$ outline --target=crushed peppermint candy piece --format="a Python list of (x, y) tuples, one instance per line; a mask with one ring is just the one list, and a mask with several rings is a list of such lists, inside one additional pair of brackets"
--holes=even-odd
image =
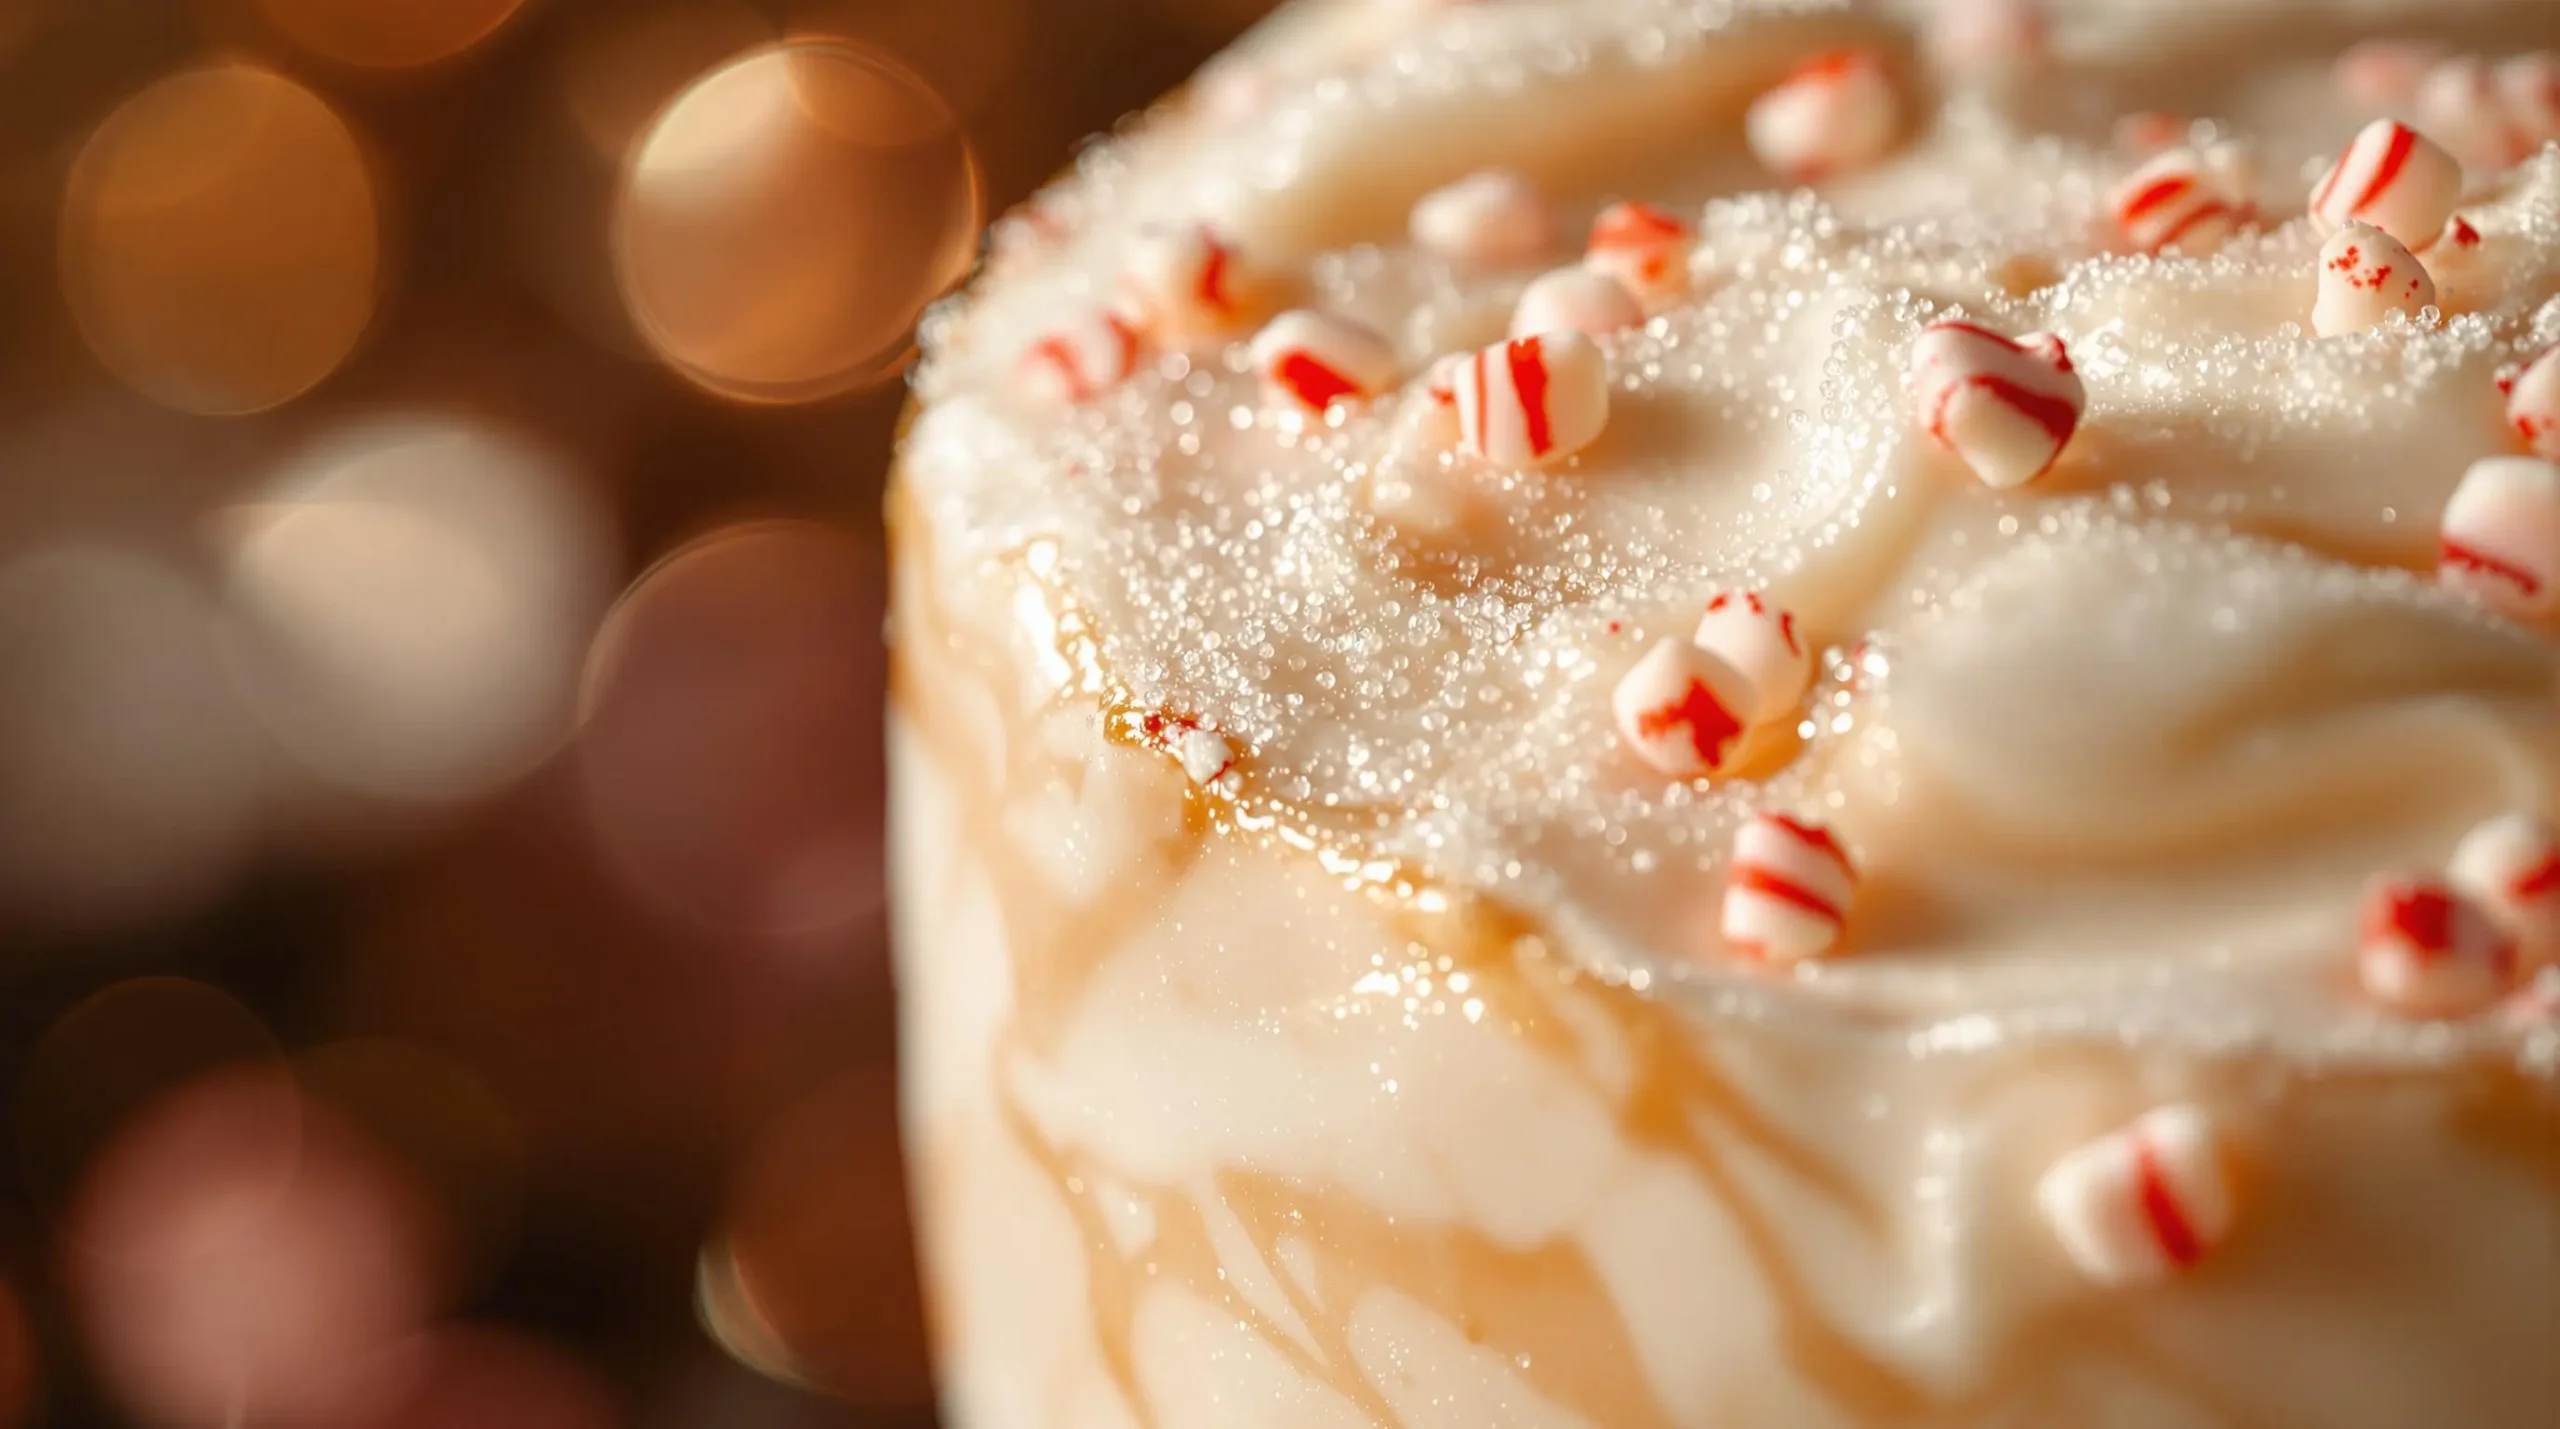
[(2085, 390), (2059, 337), (2038, 332), (2015, 340), (1966, 321), (1942, 321), (1925, 328), (1913, 345), (1909, 380), (1925, 429), (1991, 487), (2005, 489), (2022, 484), (2047, 471), (2070, 440), (2085, 406)]
[(2347, 223), (2325, 241), (2319, 253), (2315, 297), (2311, 313), (2312, 328), (2323, 337), (2371, 329), (2395, 311), (2412, 316), (2436, 302), (2436, 287), (2428, 271), (2405, 245), (2382, 229), (2358, 221)]
[(1542, 465), (1564, 460), (1596, 440), (1608, 424), (1609, 390), (1606, 362), (1596, 345), (1580, 333), (1565, 332), (1526, 336), (1474, 354), (1453, 377), (1462, 443), (1472, 453), (1501, 465)]
[(1744, 119), (1748, 146), (1766, 168), (1791, 181), (1804, 182), (1869, 166), (1890, 151), (1901, 128), (1901, 100), (1884, 54), (1870, 49), (1846, 49), (1820, 55), (1802, 65), (1751, 104)]
[(2236, 157), (2238, 150), (2228, 147), (2223, 163), (2190, 147), (2181, 146), (2161, 151), (2131, 173), (2109, 193), (2109, 210), (2129, 245), (2141, 253), (2174, 253), (2197, 257), (2217, 250), (2253, 215), (2249, 185)]
[(1525, 267), (1547, 256), (1555, 247), (1555, 220), (1546, 197), (1526, 178), (1508, 170), (1487, 170), (1466, 177), (1422, 197), (1411, 212), (1410, 233), (1415, 246), (1467, 269), (1492, 270)]
[(1645, 314), (1639, 302), (1616, 278), (1583, 267), (1556, 269), (1532, 281), (1523, 292), (1509, 330), (1514, 338), (1554, 332), (1578, 332), (1594, 337), (1643, 324)]
[(1086, 402), (1118, 386), (1135, 374), (1143, 348), (1142, 334), (1125, 316), (1115, 311), (1096, 309), (1074, 317), (1035, 340), (1022, 359), (1019, 373), (1024, 390), (1037, 401), (1062, 406)]
[(1237, 758), (1232, 745), (1222, 734), (1194, 725), (1181, 730), (1173, 739), (1173, 752), (1184, 771), (1194, 784), (1204, 788), (1215, 787), (1230, 777), (1236, 766)]
[(1306, 412), (1320, 415), (1336, 403), (1368, 399), (1394, 385), (1401, 373), (1397, 357), (1386, 338), (1364, 325), (1330, 314), (1301, 309), (1280, 314), (1255, 337), (1250, 348), (1251, 359), (1268, 392)]
[(2501, 61), (2496, 68), (2494, 82), (2504, 115), (2522, 145), (2515, 161), (2520, 162), (2545, 144), (2560, 140), (2560, 54), (2548, 50), (2515, 54)]
[(2310, 196), (2309, 211), (2316, 228), (2325, 234), (2355, 221), (2377, 227), (2411, 250), (2429, 245), (2439, 236), (2459, 200), (2463, 182), (2462, 168), (2452, 155), (2414, 128), (2383, 118), (2364, 127), (2328, 171)]
[(1721, 930), (1725, 941), (1737, 951), (1765, 961), (1792, 963), (1831, 952), (1838, 944), (1857, 885), (1856, 868), (1844, 849), (1826, 829), (1773, 812), (1762, 812), (1738, 831), (1722, 909)]
[(1813, 672), (1812, 655), (1797, 632), (1794, 615), (1757, 591), (1720, 593), (1710, 600), (1692, 637), (1694, 643), (1716, 655), (1745, 676), (1754, 694), (1747, 714), (1753, 723), (1772, 723), (1794, 710), (1811, 684)]
[(2047, 18), (2042, 0), (1940, 0), (1931, 10), (1924, 37), (1929, 58), (1942, 71), (1958, 74), (2023, 68), (2047, 57)]
[(2370, 110), (2403, 109), (2415, 98), (2422, 80), (2449, 55), (2442, 44), (2404, 38), (2381, 38), (2357, 43), (2342, 53), (2331, 68), (2336, 88), (2349, 100)]
[(1669, 636), (1659, 641), (1620, 681), (1613, 692), (1613, 713), (1622, 742), (1644, 762), (1665, 775), (1688, 778), (1720, 773), (1743, 733), (1753, 693), (1745, 677), (1721, 659), (1684, 639)]
[(2379, 881), (2366, 894), (2358, 937), (2357, 967), (2360, 984), (2368, 996), (2399, 1013), (2426, 1018), (2464, 1017), (2487, 1009), (2513, 989), (2518, 973), (2517, 941), (2476, 902), (2442, 883), (2419, 878)]
[(2070, 1261), (2094, 1282), (2114, 1286), (2154, 1283), (2196, 1265), (2229, 1236), (2235, 1216), (2235, 1198), (2219, 1133), (2210, 1115), (2196, 1105), (2174, 1104), (2149, 1111), (2129, 1125), (2063, 1155), (2040, 1178), (2035, 1197), (2046, 1222)]
[(1132, 245), (1119, 285), (1124, 307), (1138, 326), (1160, 342), (1175, 343), (1228, 333), (1259, 320), (1267, 309), (1270, 277), (1206, 225), (1143, 232)]
[(2474, 461), (2455, 488), (2442, 517), (2439, 572), (2444, 585), (2471, 593), (2493, 608), (2516, 619), (2541, 620), (2560, 615), (2560, 465), (2531, 456), (2498, 456)]
[(1583, 266), (1612, 277), (1642, 301), (1651, 304), (1676, 299), (1688, 291), (1690, 283), (1689, 263), (1697, 239), (1691, 226), (1667, 211), (1641, 203), (1619, 202), (1603, 210), (1595, 220)]
[(2509, 422), (2530, 452), (2546, 460), (2560, 461), (2560, 347), (2550, 348), (2531, 360), (2506, 385), (2506, 414)]
[(2533, 967), (2560, 961), (2560, 827), (2529, 814), (2511, 813), (2482, 822), (2462, 839), (2449, 860), (2447, 876), (2452, 888), (2475, 902), (2515, 940), (2523, 965)]

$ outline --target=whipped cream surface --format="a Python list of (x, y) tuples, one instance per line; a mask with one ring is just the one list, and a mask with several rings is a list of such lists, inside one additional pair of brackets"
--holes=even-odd
[[(1179, 98), (1097, 147), (1001, 235), (985, 278), (931, 319), (903, 472), (944, 580), (1004, 561), (1029, 577), (1016, 611), (1042, 675), (1141, 737), (1168, 718), (1216, 729), (1236, 751), (1221, 818), (1322, 851), (1335, 872), (1425, 897), (1434, 885), (1490, 894), (1599, 976), (1727, 1015), (1838, 1017), (1925, 1052), (2029, 1035), (2154, 1036), (2352, 1061), (2556, 1056), (2551, 1027), (2407, 1021), (2358, 997), (2351, 961), (2361, 891), (2378, 873), (2439, 869), (2466, 829), (2503, 812), (2560, 813), (2560, 638), (2438, 585), (2439, 518), (2467, 466), (2516, 449), (2497, 378), (2560, 339), (2560, 149), (2467, 175), (2458, 213), (2478, 238), (2424, 249), (2437, 304), (2355, 334), (2313, 334), (2319, 233), (2302, 214), (2320, 173), (2374, 114), (2332, 76), (2347, 43), (2394, 26), (2495, 57), (2551, 23), (2541, 0), (2054, 4), (2036, 64), (1949, 66), (1922, 55), (1923, 7), (1819, 0), (1416, 0), (1294, 5)], [(1061, 314), (1105, 306), (1141, 233), (1203, 223), (1293, 287), (1292, 303), (1358, 319), (1392, 340), (1404, 385), (1316, 417), (1271, 402), (1250, 367), (1251, 334), (1145, 352), (1131, 379), (1065, 410), (1024, 393), (1021, 360)], [(1585, 451), (1545, 470), (1499, 466), (1425, 439), (1433, 361), (1501, 341), (1530, 279), (1578, 260), (1593, 215), (1618, 198), (1645, 200), (1697, 225), (1688, 293), (1601, 340), (1611, 383), (1607, 428)], [(1611, 730), (1611, 688), (1658, 638), (1685, 634), (1716, 592), (1767, 591), (1820, 653), (1813, 693), (1719, 778), (1669, 779), (1630, 755)], [(1924, 432), (1904, 375), (1919, 330), (1949, 316), (2065, 340), (2087, 403), (2060, 461), (2023, 487), (1993, 491)], [(1855, 854), (1864, 884), (1838, 955), (1772, 971), (1722, 946), (1716, 912), (1737, 827), (1760, 809), (1819, 817)], [(1744, 143), (1744, 107), (1813, 52), (1872, 45), (1889, 57), (1904, 107), (1899, 141), (1880, 163), (1791, 190)], [(2192, 142), (2250, 145), (2260, 221), (2201, 257), (2130, 254), (2107, 195), (2138, 164), (2118, 121), (2166, 114)], [(1554, 201), (1559, 241), (1541, 263), (1482, 270), (1416, 251), (1405, 235), (1418, 197), (1488, 167), (1524, 173)]]

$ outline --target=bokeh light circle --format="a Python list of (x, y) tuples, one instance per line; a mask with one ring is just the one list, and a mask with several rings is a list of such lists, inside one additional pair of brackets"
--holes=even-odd
[(119, 982), (91, 995), (57, 1017), (32, 1047), (13, 1096), (18, 1178), (40, 1211), (57, 1220), (98, 1154), (138, 1113), (203, 1075), (225, 1068), (282, 1069), (283, 1051), (259, 1018), (237, 999), (205, 983), (175, 977), (148, 977)]
[(168, 1425), (362, 1424), (398, 1397), (404, 1376), (354, 1373), (422, 1331), (435, 1309), (434, 1237), (414, 1195), (355, 1134), (324, 1109), (305, 1103), (288, 1072), (254, 1069), (213, 1073), (161, 1100), (128, 1123), (84, 1177), (73, 1211), (73, 1247), (64, 1273), (87, 1345), (110, 1388), (145, 1420)]
[(252, 64), (223, 62), (170, 75), (127, 100), (89, 137), (72, 168), (58, 237), (65, 298), (90, 349), (118, 378), (158, 402), (193, 414), (234, 415), (272, 408), (309, 390), (342, 364), (371, 321), (381, 271), (380, 215), (367, 159), (353, 132), (325, 101), (287, 78)]
[(368, 796), (445, 803), (477, 799), (537, 762), (567, 730), (579, 660), (609, 581), (609, 518), (545, 451), (453, 417), (381, 419), (332, 433), (280, 474), (260, 499), (237, 512), (229, 565), (226, 648), (250, 709), (297, 763), (334, 786)]
[(524, 0), (255, 0), (271, 25), (305, 49), (327, 58), (358, 67), (390, 69), (424, 66), (460, 53), (492, 34), (522, 7)]
[(305, 1094), (361, 1129), (387, 1162), (441, 1212), (449, 1267), (465, 1288), (484, 1281), (497, 1270), (513, 1241), (523, 1202), (527, 1152), (522, 1129), (507, 1107), (484, 1082), (458, 1063), (420, 1044), (384, 1039), (352, 1039), (319, 1047), (296, 1058), (295, 1071)]
[(0, 909), (77, 929), (128, 926), (183, 912), (216, 894), (245, 856), (262, 811), (261, 751), (255, 728), (237, 706), (219, 658), (212, 595), (145, 552), (100, 545), (39, 547), (0, 567), (0, 733)]
[(963, 128), (944, 101), (911, 71), (880, 55), (833, 40), (795, 40), (750, 51), (700, 78), (655, 118), (629, 157), (614, 217), (616, 266), (624, 300), (645, 340), (671, 366), (708, 390), (742, 401), (785, 403), (818, 400), (862, 385), (896, 368), (911, 348), (909, 332), (924, 306), (964, 275), (974, 252), (983, 207), (977, 171)]
[(702, 927), (754, 934), (790, 934), (842, 926), (881, 905), (879, 710), (885, 686), (878, 562), (847, 536), (812, 523), (775, 521), (736, 525), (700, 539), (660, 562), (628, 591), (598, 632), (585, 677), (577, 761), (591, 828), (607, 862), (642, 903)]

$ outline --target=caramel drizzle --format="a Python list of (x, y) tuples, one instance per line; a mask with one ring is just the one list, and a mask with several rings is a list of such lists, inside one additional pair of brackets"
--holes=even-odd
[[(1414, 906), (1421, 884), (1404, 870), (1328, 851), (1323, 834), (1267, 801), (1186, 795), (1183, 828), (1158, 843), (1152, 867), (1081, 908), (1044, 894), (1041, 876), (1013, 854), (1001, 814), (1013, 792), (1074, 774), (1010, 743), (1001, 788), (943, 720), (921, 650), (956, 659), (978, 644), (941, 625), (921, 581), (906, 581), (892, 691), (953, 791), (966, 848), (989, 863), (1018, 989), (1016, 1014), (991, 1049), (996, 1116), (1009, 1138), (1050, 1180), (1082, 1239), (1091, 1321), (1104, 1365), (1137, 1422), (1152, 1429), (1163, 1421), (1139, 1374), (1135, 1343), (1138, 1303), (1150, 1282), (1168, 1280), (1227, 1313), (1307, 1381), (1331, 1389), (1382, 1426), (1400, 1421), (1351, 1345), (1350, 1311), (1372, 1290), (1396, 1291), (1511, 1363), (1538, 1394), (1609, 1429), (1672, 1429), (1613, 1298), (1586, 1255), (1566, 1241), (1512, 1250), (1463, 1227), (1404, 1225), (1349, 1196), (1250, 1168), (1220, 1169), (1206, 1186), (1138, 1185), (1048, 1135), (1014, 1090), (1013, 1074), (1052, 1050), (1098, 970), (1151, 917), (1216, 837), (1252, 838), (1322, 858), (1327, 868), (1380, 900), (1412, 939), (1467, 973), (1491, 1020), (1615, 1106), (1621, 1136), (1690, 1166), (1730, 1220), (1778, 1314), (1778, 1345), (1793, 1374), (1861, 1423), (1956, 1424), (2014, 1404), (2015, 1379), (1994, 1373), (1972, 1394), (1940, 1399), (1854, 1340), (1823, 1312), (1768, 1213), (1743, 1187), (1701, 1124), (1761, 1154), (1807, 1193), (1827, 1199), (1872, 1235), (1886, 1234), (1887, 1214), (1848, 1173), (1766, 1117), (1713, 1066), (1678, 1011), (1550, 960), (1528, 921), (1482, 900), (1442, 894), (1430, 912)], [(2025, 1326), (2000, 1355), (2011, 1366), (2104, 1354), (2154, 1386), (2182, 1390), (2236, 1429), (2258, 1422), (2132, 1335), (2122, 1319), (2090, 1306)], [(1060, 698), (1098, 698), (1113, 743), (1161, 748), (1161, 728), (1105, 678), (1089, 623), (1062, 617), (1058, 646), (1074, 676)], [(1265, 1313), (1232, 1284), (1202, 1199), (1208, 1196), (1241, 1227), (1306, 1339)], [(1634, 1074), (1621, 1092), (1605, 1087), (1554, 1001), (1579, 993), (1606, 1016), (1632, 1058)], [(1124, 1252), (1101, 1199), (1116, 1193), (1145, 1207), (1154, 1229), (1144, 1244)], [(910, 573), (930, 564), (903, 491), (892, 499), (892, 524)], [(1287, 1269), (1279, 1245), (1293, 1235), (1317, 1257), (1312, 1286)], [(984, 689), (1009, 689), (1015, 676), (994, 657), (978, 658)]]

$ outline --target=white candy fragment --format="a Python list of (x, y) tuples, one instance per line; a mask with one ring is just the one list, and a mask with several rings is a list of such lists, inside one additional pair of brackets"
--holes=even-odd
[(2342, 53), (2333, 66), (2333, 78), (2340, 92), (2351, 101), (2370, 110), (2396, 109), (2411, 103), (2423, 78), (2447, 56), (2443, 45), (2409, 39), (2385, 38), (2360, 42)]
[(2312, 327), (2321, 336), (2333, 336), (2373, 328), (2394, 312), (2413, 315), (2437, 301), (2433, 277), (2406, 246), (2382, 229), (2352, 221), (2327, 238), (2319, 253)]
[(2036, 1200), (2053, 1234), (2072, 1263), (2089, 1278), (2109, 1287), (2153, 1283), (2193, 1266), (2228, 1237), (2235, 1215), (2234, 1195), (2219, 1134), (2210, 1116), (2199, 1107), (2177, 1103), (2149, 1111), (2129, 1125), (2067, 1153), (2038, 1182)]
[(1767, 169), (1789, 180), (1804, 182), (1865, 167), (1883, 157), (1895, 143), (1901, 124), (1901, 100), (1885, 57), (1875, 50), (1851, 49), (1827, 53), (1806, 62), (1753, 102), (1745, 116), (1746, 139), (1753, 153)]
[(1509, 330), (1514, 338), (1557, 332), (1577, 332), (1594, 337), (1643, 324), (1645, 314), (1635, 297), (1615, 278), (1583, 267), (1558, 269), (1534, 279), (1523, 292)]
[(1797, 634), (1794, 615), (1758, 592), (1720, 593), (1710, 600), (1693, 635), (1693, 642), (1722, 659), (1745, 677), (1754, 694), (1746, 715), (1753, 724), (1773, 722), (1794, 711), (1810, 684), (1813, 672), (1812, 654)]
[(2249, 197), (2253, 187), (2237, 147), (2219, 145), (2213, 154), (2182, 146), (2159, 152), (2117, 184), (2109, 195), (2109, 210), (2128, 244), (2138, 252), (2201, 255), (2217, 250), (2255, 213)]
[(1923, 330), (1913, 347), (1909, 382), (1925, 429), (1936, 440), (1957, 454), (1988, 486), (2004, 489), (2023, 484), (2047, 470), (2071, 439), (2085, 405), (2085, 391), (2060, 337), (2035, 332), (2015, 340), (1965, 321), (1941, 321)]
[(2545, 460), (2560, 461), (2560, 347), (2551, 348), (2527, 363), (2506, 386), (2506, 412), (2508, 420), (2529, 451)]
[(1768, 962), (1793, 963), (1828, 953), (1838, 944), (1857, 885), (1856, 868), (1828, 830), (1780, 814), (1763, 812), (1739, 829), (1722, 911), (1721, 932), (1733, 949)]
[(2447, 877), (2453, 889), (2482, 908), (2515, 941), (2522, 966), (2533, 967), (2560, 961), (2560, 827), (2529, 814), (2515, 813), (2493, 818), (2474, 828), (2457, 846), (2449, 862)]
[(2493, 1006), (2515, 987), (2519, 971), (2517, 941), (2477, 903), (2441, 883), (2417, 878), (2380, 881), (2367, 892), (2359, 929), (2357, 967), (2360, 984), (2369, 997), (2396, 1012), (2423, 1018), (2463, 1018)]
[(1657, 643), (1620, 681), (1612, 696), (1613, 711), (1620, 738), (1641, 760), (1665, 775), (1687, 779), (1720, 772), (1743, 732), (1753, 694), (1746, 679), (1724, 661), (1686, 640), (1668, 636)]
[(1690, 287), (1689, 265), (1696, 239), (1691, 226), (1667, 211), (1643, 203), (1619, 202), (1603, 210), (1595, 220), (1583, 266), (1612, 277), (1645, 304), (1656, 305), (1681, 297)]
[(1588, 337), (1568, 332), (1524, 337), (1475, 353), (1452, 377), (1463, 447), (1501, 466), (1542, 465), (1560, 461), (1589, 445), (1605, 428), (1610, 406), (1606, 360)]
[(2448, 587), (2469, 592), (2498, 611), (2521, 620), (2544, 620), (2560, 615), (2560, 465), (2525, 455), (2483, 458), (2469, 467), (2449, 500), (2442, 519), (2439, 576)]
[(1137, 326), (1160, 341), (1173, 344), (1230, 333), (1257, 320), (1266, 311), (1271, 278), (1207, 225), (1146, 231), (1131, 246), (1120, 284), (1123, 305)]
[(1555, 244), (1555, 221), (1547, 200), (1528, 179), (1507, 170), (1484, 170), (1424, 196), (1411, 211), (1410, 233), (1415, 246), (1460, 266), (1480, 271), (1524, 267), (1550, 254)]
[(1093, 310), (1076, 315), (1034, 341), (1023, 357), (1018, 373), (1025, 392), (1038, 401), (1060, 406), (1085, 402), (1120, 385), (1136, 371), (1144, 342), (1138, 330), (1122, 314), (1107, 310)]
[(1372, 329), (1351, 320), (1309, 310), (1292, 310), (1275, 318), (1252, 340), (1250, 358), (1272, 397), (1311, 414), (1322, 414), (1335, 403), (1368, 399), (1394, 385), (1401, 372), (1394, 350), (1385, 338)]
[(2450, 153), (2411, 127), (2383, 118), (2362, 129), (2314, 190), (2308, 208), (2316, 228), (2325, 234), (2359, 221), (2380, 229), (2411, 250), (2426, 247), (2437, 238), (2460, 198), (2463, 180), (2461, 166)]
[(1215, 787), (1230, 776), (1236, 766), (1236, 756), (1232, 744), (1220, 734), (1197, 726), (1190, 726), (1181, 730), (1173, 739), (1173, 752), (1184, 771), (1194, 784), (1204, 788)]

